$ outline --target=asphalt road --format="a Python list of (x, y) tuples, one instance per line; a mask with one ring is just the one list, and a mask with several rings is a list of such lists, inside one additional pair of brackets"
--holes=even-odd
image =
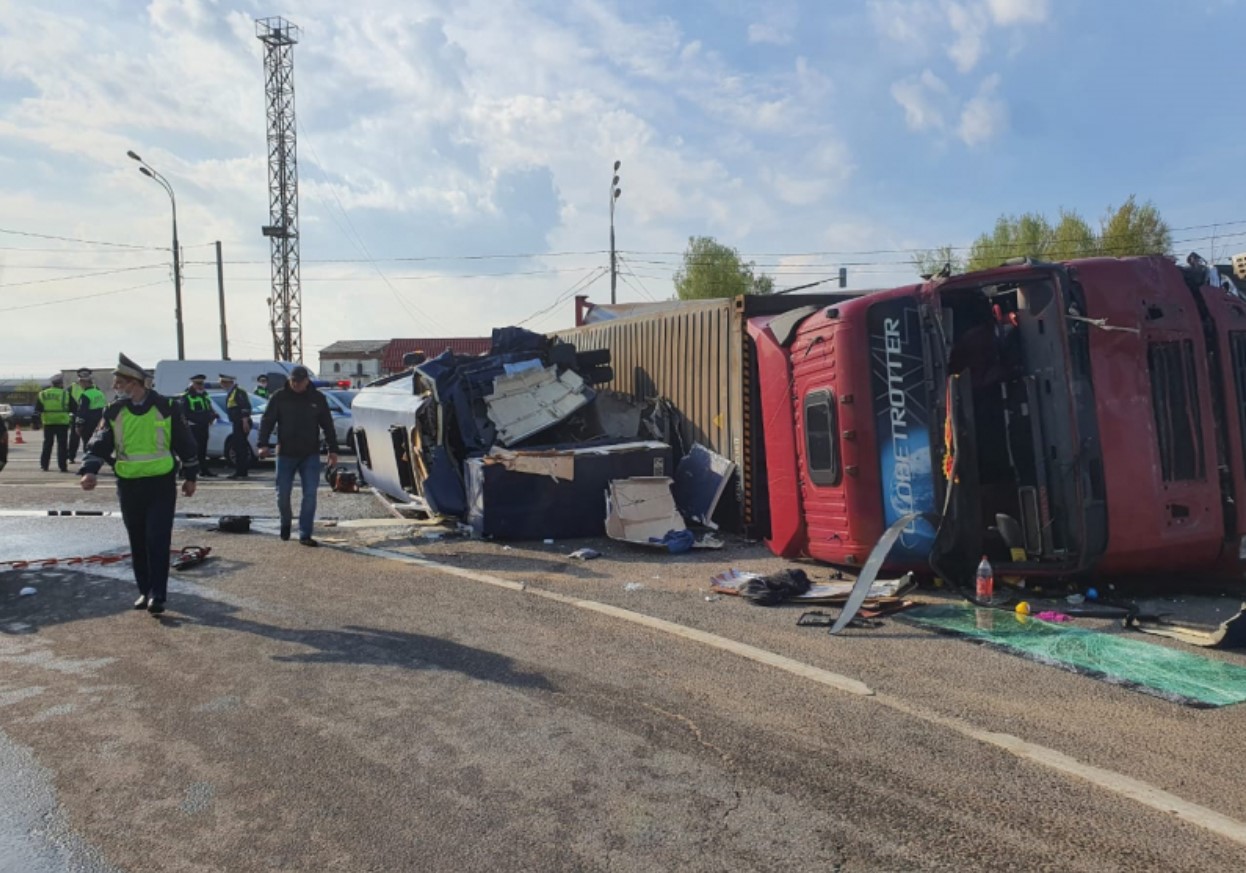
[[(1184, 870), (1230, 869), (1246, 858), (1246, 794), (1237, 775), (1245, 731), (1241, 709), (1195, 710), (897, 623), (835, 639), (794, 625), (797, 612), (705, 597), (707, 576), (728, 565), (769, 570), (783, 565), (753, 544), (675, 558), (594, 542), (606, 555), (586, 565), (565, 558), (578, 543), (512, 545), (459, 541), (415, 545), (408, 527), (391, 525), (373, 497), (322, 494), (322, 513), (344, 521), (317, 531), (327, 545), (314, 551), (267, 534), (223, 535), (198, 518), (179, 519), (174, 545), (211, 545), (214, 558), (175, 577), (164, 618), (129, 610), (135, 593), (125, 565), (0, 570), (0, 871), (303, 871)], [(123, 550), (119, 518), (23, 516), (22, 510), (113, 508), (107, 482), (90, 496), (72, 490), (73, 477), (38, 473), (26, 448), (0, 476), (0, 561)], [(271, 473), (257, 483), (210, 482), (179, 511), (271, 513)]]

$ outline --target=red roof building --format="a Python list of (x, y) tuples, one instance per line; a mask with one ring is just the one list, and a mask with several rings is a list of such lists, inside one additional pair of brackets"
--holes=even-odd
[(402, 362), (405, 354), (416, 351), (423, 351), (428, 358), (436, 357), (448, 349), (455, 354), (471, 356), (488, 353), (491, 347), (491, 337), (471, 337), (467, 338), (393, 338), (384, 349), (381, 362), (381, 376), (402, 372), (406, 369)]

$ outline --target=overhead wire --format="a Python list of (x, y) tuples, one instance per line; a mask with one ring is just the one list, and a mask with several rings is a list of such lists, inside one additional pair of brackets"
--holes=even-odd
[[(324, 180), (350, 230), (349, 238), (353, 235), (353, 241), (375, 271), (382, 278), (397, 301), (413, 320), (418, 321), (417, 313), (434, 326), (439, 328), (443, 326), (413, 301), (406, 301), (382, 271), (363, 240), (355, 228), (337, 193), (336, 188), (325, 178)], [(323, 164), (303, 125), (298, 123), (313, 160), (323, 175)], [(313, 188), (314, 196), (320, 197)], [(332, 213), (330, 209), (329, 213), (332, 218)]]
[(600, 266), (591, 271), (559, 295), (551, 304), (516, 323), (516, 326), (521, 326), (538, 319), (549, 313), (576, 293), (589, 287), (609, 273), (609, 268)]
[(164, 250), (170, 248), (166, 246), (152, 246), (84, 239), (78, 238), (24, 231), (7, 228), (0, 228), (0, 233), (32, 238), (45, 239), (81, 243), (96, 246), (127, 249), (144, 250)]
[(657, 302), (656, 298), (650, 293), (639, 276), (635, 272), (631, 267), (630, 263), (624, 258), (619, 258), (616, 253), (616, 258), (618, 263), (622, 264), (627, 268), (627, 272), (633, 276), (642, 287), (638, 289), (629, 282), (626, 283), (652, 302)]
[(0, 312), (9, 312), (52, 305), (118, 294), (167, 284), (167, 280), (162, 279), (153, 282), (100, 292), (52, 300), (48, 300), (12, 307), (0, 308)]
[(160, 268), (169, 269), (169, 263), (157, 263), (137, 266), (122, 267), (70, 276), (55, 277), (17, 282), (7, 282), (0, 285), (0, 290), (19, 287), (60, 282), (76, 281), (89, 278), (94, 278), (102, 276)]

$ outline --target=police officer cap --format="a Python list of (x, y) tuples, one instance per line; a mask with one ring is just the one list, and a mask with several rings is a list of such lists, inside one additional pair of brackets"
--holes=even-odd
[(146, 371), (139, 365), (124, 354), (120, 354), (117, 367), (114, 371), (114, 375), (121, 376), (145, 383), (147, 378)]
[(190, 377), (190, 382), (202, 381), (206, 381), (206, 375), (202, 374), (197, 374)]
[(229, 382), (234, 383), (237, 381), (235, 377), (231, 375), (221, 374), (218, 376), (219, 382)]
[(80, 378), (88, 378), (92, 377), (93, 371), (89, 368), (83, 367), (76, 370), (76, 375)]
[(59, 373), (53, 374), (50, 379), (50, 382), (55, 385), (63, 384), (64, 379), (63, 374)]

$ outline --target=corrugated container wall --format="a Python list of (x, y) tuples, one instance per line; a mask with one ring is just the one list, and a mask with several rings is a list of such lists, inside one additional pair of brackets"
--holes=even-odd
[(697, 442), (732, 460), (738, 469), (734, 487), (724, 495), (714, 519), (726, 529), (762, 536), (768, 529), (765, 466), (760, 435), (762, 424), (752, 412), (760, 406), (755, 397), (754, 366), (745, 324), (749, 317), (780, 313), (804, 306), (826, 305), (843, 299), (845, 295), (797, 295), (774, 297), (749, 296), (679, 303), (667, 311), (595, 323), (556, 333), (581, 351), (610, 348), (614, 380), (603, 387), (640, 399), (665, 398), (677, 414), (673, 448), (679, 458)]

